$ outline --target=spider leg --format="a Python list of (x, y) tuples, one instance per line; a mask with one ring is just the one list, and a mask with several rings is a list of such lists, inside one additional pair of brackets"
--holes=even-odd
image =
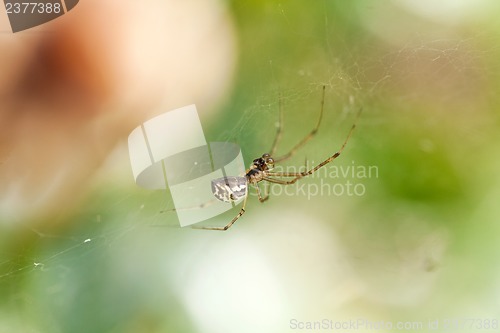
[(269, 182), (278, 184), (287, 185), (293, 184), (302, 178), (310, 175), (319, 169), (332, 161), (341, 154), (338, 152), (333, 155), (324, 161), (313, 168), (307, 171), (299, 173), (268, 173), (268, 176), (275, 177), (296, 177), (290, 180), (283, 180), (267, 177), (262, 178)]
[[(344, 142), (339, 150), (334, 154), (313, 168), (307, 171), (298, 173), (274, 172), (268, 172), (267, 176), (263, 178), (265, 180), (272, 183), (276, 183), (284, 185), (294, 184), (295, 182), (304, 177), (308, 176), (312, 174), (322, 167), (331, 162), (339, 156), (343, 151), (355, 128), (356, 124), (354, 123), (351, 128)], [(273, 177), (296, 177), (292, 179), (287, 181), (266, 177), (268, 176)]]
[(269, 187), (269, 183), (267, 183), (263, 186), (265, 186), (265, 193), (263, 197), (261, 194), (260, 188), (258, 184), (255, 184), (255, 186), (258, 198), (261, 203), (262, 203), (268, 200), (269, 198), (269, 193), (268, 191)]
[(294, 184), (290, 182), (289, 181), (277, 179), (268, 177), (264, 177), (263, 180), (267, 182), (272, 183), (283, 185), (285, 185)]
[[(316, 125), (312, 131), (304, 138), (297, 144), (286, 154), (280, 157), (276, 158), (275, 157), (275, 162), (281, 162), (286, 160), (293, 156), (297, 151), (299, 149), (315, 136), (318, 130), (322, 120), (324, 107), (325, 93), (326, 86), (323, 86), (323, 90), (321, 104), (321, 109), (318, 121)], [(281, 124), (279, 128), (281, 132)], [(275, 144), (276, 142), (278, 140), (275, 140)], [(279, 134), (281, 134), (280, 131)]]
[(192, 226), (191, 228), (195, 229), (214, 230), (221, 231), (225, 231), (229, 229), (245, 212), (245, 209), (248, 196), (248, 188), (246, 194), (245, 192), (245, 197), (243, 202), (242, 207), (239, 212), (226, 226), (222, 227), (203, 227)]

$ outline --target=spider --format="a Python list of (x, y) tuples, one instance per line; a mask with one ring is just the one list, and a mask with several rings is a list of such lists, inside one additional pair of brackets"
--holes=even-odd
[[(244, 176), (236, 177), (224, 177), (212, 180), (211, 184), (212, 188), (212, 192), (216, 199), (230, 203), (237, 201), (243, 198), (243, 204), (238, 214), (226, 225), (222, 227), (192, 227), (198, 229), (226, 231), (245, 213), (245, 209), (248, 196), (248, 188), (251, 184), (256, 190), (257, 195), (260, 202), (264, 202), (269, 198), (268, 189), (268, 184), (265, 195), (263, 196), (259, 187), (259, 182), (273, 183), (283, 185), (289, 185), (293, 184), (302, 178), (312, 174), (322, 167), (336, 159), (343, 151), (356, 125), (356, 121), (354, 122), (343, 144), (337, 152), (316, 166), (306, 171), (300, 172), (272, 172), (276, 163), (282, 162), (290, 158), (303, 146), (316, 135), (322, 120), (324, 107), (325, 91), (326, 87), (323, 86), (320, 115), (315, 127), (299, 142), (286, 154), (277, 158), (273, 158), (278, 144), (281, 138), (283, 129), (282, 122), (283, 115), (281, 97), (279, 101), (279, 119), (277, 131), (270, 153), (264, 153), (261, 157), (254, 159)], [(360, 116), (361, 109), (356, 118)], [(287, 180), (277, 178), (290, 178)]]

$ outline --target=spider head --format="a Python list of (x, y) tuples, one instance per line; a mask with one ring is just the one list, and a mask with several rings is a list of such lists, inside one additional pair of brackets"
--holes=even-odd
[(274, 167), (274, 160), (271, 156), (271, 155), (267, 153), (262, 155), (262, 157), (258, 158), (253, 161), (253, 165), (258, 169), (262, 171), (268, 170), (272, 170)]

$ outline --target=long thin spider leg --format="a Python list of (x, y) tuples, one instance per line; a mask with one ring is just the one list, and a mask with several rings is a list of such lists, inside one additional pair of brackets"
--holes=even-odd
[(221, 231), (225, 231), (229, 229), (245, 212), (245, 209), (248, 196), (248, 186), (247, 188), (244, 200), (242, 206), (242, 207), (239, 212), (226, 226), (222, 227), (202, 227), (192, 226), (193, 229), (214, 230)]
[(332, 161), (340, 155), (340, 151), (339, 151), (324, 161), (313, 168), (305, 172), (299, 173), (274, 173), (272, 174), (268, 173), (269, 176), (284, 177), (296, 177), (292, 179), (287, 181), (266, 177), (262, 178), (269, 182), (287, 185), (293, 184), (302, 178), (310, 175), (319, 169)]
[(293, 184), (288, 181), (272, 178), (268, 177), (264, 177), (263, 180), (267, 182), (272, 183), (283, 185), (286, 185)]
[(276, 152), (277, 146), (280, 140), (282, 135), (283, 125), (283, 100), (281, 92), (279, 94), (279, 115), (277, 132), (271, 149), (271, 156), (274, 156), (275, 152)]
[(266, 190), (264, 196), (261, 195), (261, 191), (260, 190), (259, 184), (255, 184), (255, 186), (258, 198), (261, 203), (262, 203), (269, 199), (269, 195), (268, 193), (266, 184), (263, 186), (266, 186)]
[[(300, 179), (304, 177), (308, 176), (312, 174), (322, 167), (331, 162), (339, 156), (343, 151), (354, 130), (356, 126), (356, 123), (354, 123), (351, 128), (344, 142), (341, 147), (336, 153), (313, 168), (305, 172), (299, 173), (267, 173), (267, 176), (265, 177), (263, 179), (269, 182), (276, 183), (284, 185), (288, 185), (293, 184)], [(287, 181), (266, 177), (268, 176), (285, 177), (296, 177), (292, 179)]]
[(266, 174), (267, 176), (276, 177), (295, 177), (299, 176), (308, 171), (303, 171), (305, 172), (267, 172)]
[(281, 162), (286, 160), (293, 156), (297, 151), (299, 149), (315, 136), (318, 130), (322, 120), (324, 108), (325, 92), (326, 86), (323, 86), (323, 90), (321, 104), (321, 108), (319, 118), (317, 123), (313, 130), (304, 138), (297, 144), (286, 154), (277, 158), (275, 158), (275, 162)]
[(270, 184), (266, 182), (265, 184), (264, 182), (264, 189), (266, 200), (268, 200), (270, 196), (269, 194), (270, 188)]

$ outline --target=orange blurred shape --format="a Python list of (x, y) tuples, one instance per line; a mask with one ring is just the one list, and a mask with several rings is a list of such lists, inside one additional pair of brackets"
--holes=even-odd
[[(120, 1), (86, 0), (63, 16), (39, 27), (14, 34), (0, 34), (0, 129), (0, 221), (6, 223), (35, 218), (42, 220), (66, 212), (78, 202), (86, 192), (89, 180), (118, 143), (124, 141), (131, 129), (155, 114), (179, 106), (197, 103), (202, 111), (213, 109), (228, 88), (235, 63), (235, 41), (230, 16), (219, 1), (198, 0), (189, 3), (157, 0), (141, 3), (132, 0)], [(128, 160), (123, 160), (123, 168), (129, 168)]]

